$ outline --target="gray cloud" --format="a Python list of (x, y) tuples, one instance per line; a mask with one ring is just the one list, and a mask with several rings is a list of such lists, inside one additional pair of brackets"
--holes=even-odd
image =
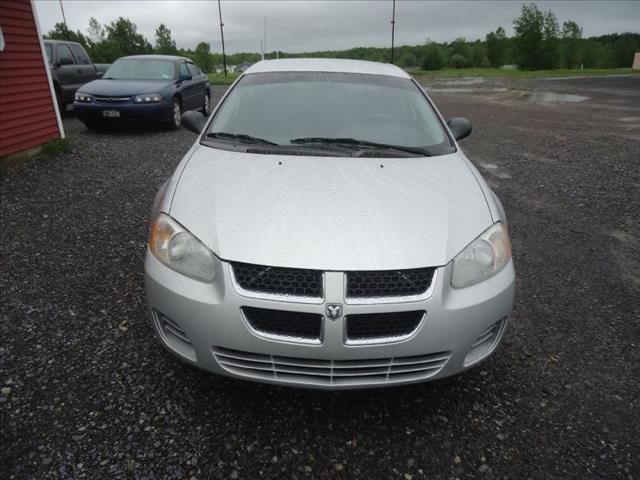
[[(358, 46), (389, 46), (390, 39), (391, 0), (365, 1), (237, 1), (227, 0), (222, 2), (226, 46), (229, 52), (259, 51), (263, 33), (264, 17), (267, 16), (267, 49), (293, 52), (342, 49)], [(153, 44), (155, 28), (161, 23), (168, 25), (179, 47), (192, 48), (200, 41), (210, 42), (213, 51), (220, 51), (217, 1), (104, 1), (62, 0), (70, 29), (85, 31), (92, 15), (105, 25), (120, 16), (128, 17), (137, 25), (139, 31)], [(512, 35), (512, 20), (517, 16), (524, 2), (508, 1), (424, 1), (398, 0), (396, 6), (396, 44), (421, 44), (428, 38), (437, 41), (449, 41), (461, 36), (470, 39), (483, 38), (485, 34), (501, 25)], [(585, 36), (627, 31), (638, 32), (640, 23), (640, 1), (547, 1), (537, 2), (540, 8), (553, 10), (560, 23), (569, 19), (577, 21), (584, 29)], [(36, 6), (43, 33), (51, 30), (55, 23), (62, 20), (59, 2), (55, 0), (36, 0)]]

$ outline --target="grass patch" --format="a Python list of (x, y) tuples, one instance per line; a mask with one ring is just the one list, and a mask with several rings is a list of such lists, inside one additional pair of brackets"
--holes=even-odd
[(456, 69), (449, 68), (435, 71), (415, 70), (410, 70), (409, 73), (414, 76), (433, 78), (483, 77), (504, 78), (545, 78), (562, 77), (616, 75), (638, 73), (630, 68), (602, 69), (562, 69), (530, 71), (501, 69), (495, 68), (466, 68)]
[(239, 76), (241, 74), (228, 72), (226, 78), (224, 73), (211, 73), (207, 74), (210, 84), (217, 85), (229, 85), (235, 81)]
[(71, 146), (71, 139), (67, 137), (63, 139), (56, 139), (48, 142), (42, 145), (42, 150), (36, 157), (43, 158), (54, 158), (70, 150)]
[(71, 146), (71, 141), (68, 137), (64, 139), (56, 139), (48, 142), (40, 146), (37, 146), (0, 158), (0, 178), (10, 174), (12, 172), (28, 162), (37, 160), (54, 158), (70, 150)]

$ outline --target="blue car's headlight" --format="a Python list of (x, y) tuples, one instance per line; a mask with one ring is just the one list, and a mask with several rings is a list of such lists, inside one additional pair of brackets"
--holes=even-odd
[(92, 100), (91, 95), (89, 94), (84, 93), (80, 92), (76, 92), (75, 95), (75, 101), (81, 103), (90, 103)]
[(153, 94), (146, 94), (136, 95), (134, 99), (135, 104), (136, 103), (155, 103), (160, 102), (164, 100), (164, 98), (162, 95), (155, 93), (151, 93)]

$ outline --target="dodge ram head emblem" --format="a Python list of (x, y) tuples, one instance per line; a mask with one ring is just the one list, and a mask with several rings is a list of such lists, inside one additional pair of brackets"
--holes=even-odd
[(335, 320), (339, 318), (342, 314), (342, 305), (340, 304), (327, 304), (326, 309), (326, 313), (328, 318), (332, 320)]

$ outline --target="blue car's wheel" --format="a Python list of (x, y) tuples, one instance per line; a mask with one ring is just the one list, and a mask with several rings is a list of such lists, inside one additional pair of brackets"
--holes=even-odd
[(206, 116), (210, 115), (210, 93), (208, 89), (205, 93), (203, 100), (203, 105), (201, 109), (201, 112)]
[(174, 129), (179, 129), (181, 125), (182, 121), (182, 116), (181, 105), (178, 99), (174, 99), (172, 103), (172, 108), (171, 127)]

